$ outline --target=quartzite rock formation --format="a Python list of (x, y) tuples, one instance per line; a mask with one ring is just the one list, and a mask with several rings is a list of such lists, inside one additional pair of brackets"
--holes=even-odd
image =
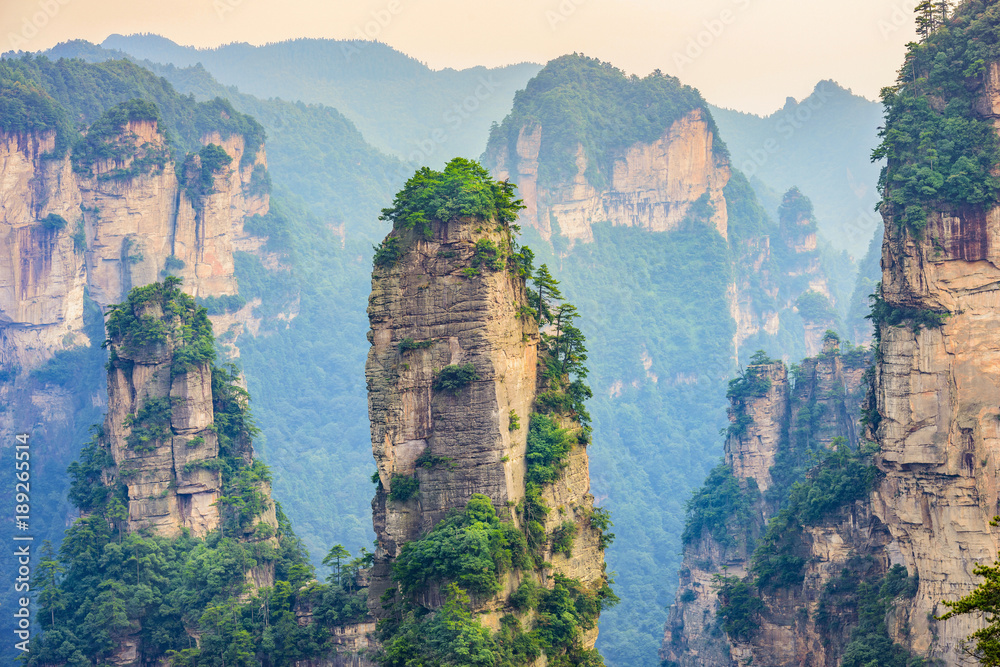
[[(372, 440), (380, 484), (373, 506), (378, 547), (368, 606), (377, 618), (383, 613), (380, 599), (391, 583), (391, 563), (406, 542), (422, 536), (451, 510), (464, 507), (474, 493), (489, 496), (501, 516), (518, 522), (519, 514), (510, 510), (524, 498), (528, 425), (538, 389), (538, 329), (532, 317), (520, 314), (526, 303), (524, 280), (506, 269), (470, 271), (477, 241), (487, 239), (504, 248), (509, 231), (496, 231), (496, 223), (465, 217), (446, 223), (434, 221), (428, 238), (413, 232), (393, 232), (390, 238), (399, 237), (405, 250), (392, 266), (375, 266), (369, 308), (371, 349), (367, 365)], [(586, 447), (576, 443), (558, 481), (544, 487), (543, 498), (552, 509), (544, 525), (547, 534), (568, 518), (579, 525), (571, 558), (546, 549), (544, 556), (555, 572), (598, 587), (604, 579), (600, 532), (591, 527), (587, 514), (593, 509)], [(472, 364), (478, 378), (456, 393), (434, 389), (435, 375), (445, 366)], [(389, 498), (394, 484), (416, 476), (420, 492), (406, 502)], [(480, 608), (482, 623), (495, 630), (500, 626), (496, 603)], [(505, 600), (526, 573), (516, 572), (506, 578), (501, 596)], [(583, 640), (585, 647), (594, 647), (596, 627)], [(512, 420), (519, 420), (520, 426), (512, 429)]]

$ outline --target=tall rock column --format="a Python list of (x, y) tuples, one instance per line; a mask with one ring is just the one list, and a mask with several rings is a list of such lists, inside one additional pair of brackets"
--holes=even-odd
[(877, 434), (882, 449), (879, 464), (886, 476), (876, 496), (877, 509), (899, 545), (895, 557), (920, 577), (920, 585), (911, 615), (913, 650), (955, 663), (960, 653), (959, 643), (980, 626), (970, 615), (935, 622), (931, 616), (945, 612), (942, 600), (954, 600), (969, 592), (979, 580), (972, 572), (977, 564), (994, 562), (1000, 545), (1000, 534), (989, 522), (1000, 510), (996, 478), (1000, 467), (1000, 343), (996, 335), (1000, 322), (997, 305), (1000, 294), (1000, 208), (982, 212), (934, 215), (920, 240), (888, 218), (883, 249), (883, 297), (888, 305), (914, 316), (927, 311), (950, 313), (939, 326), (922, 327), (882, 325), (877, 384), (878, 409), (881, 419)]
[[(501, 634), (513, 632), (535, 649), (532, 665), (542, 650), (572, 665), (592, 658), (599, 609), (611, 596), (602, 553), (607, 543), (607, 514), (595, 508), (590, 488), (587, 448), (590, 433), (581, 423), (583, 389), (575, 366), (564, 364), (572, 349), (583, 355), (582, 338), (569, 319), (553, 319), (540, 334), (536, 321), (539, 300), (529, 298), (524, 279), (532, 255), (518, 250), (509, 223), (502, 220), (503, 201), (515, 208), (512, 185), (493, 181), (480, 165), (456, 158), (442, 174), (424, 169), (408, 182), (393, 204), (418, 220), (412, 227), (400, 221), (376, 252), (369, 309), (371, 349), (366, 368), (372, 436), (378, 483), (373, 509), (377, 546), (368, 602), (372, 616), (400, 623), (410, 607), (426, 610), (405, 623), (426, 623), (462, 604), (471, 612), (470, 622), (487, 628), (495, 650), (502, 650)], [(461, 214), (432, 219), (403, 206), (438, 198), (422, 188), (451, 187), (457, 182), (462, 190), (441, 195), (448, 201), (467, 200), (470, 192), (492, 191), (499, 200), (496, 217)], [(533, 606), (563, 597), (588, 601), (570, 633), (559, 639), (534, 630)], [(406, 643), (407, 651), (438, 653), (455, 647), (428, 648), (415, 639), (423, 630), (397, 634), (390, 628), (381, 640)], [(456, 540), (487, 560), (474, 574), (465, 570), (465, 559), (451, 553)], [(479, 550), (481, 530), (491, 534), (488, 557)], [(546, 296), (541, 311), (557, 310)], [(402, 560), (410, 569), (403, 575), (395, 566)], [(385, 601), (407, 599), (404, 608)], [(435, 565), (421, 559), (433, 551)], [(530, 589), (537, 593), (514, 596)]]
[[(388, 565), (405, 542), (421, 537), (452, 509), (462, 507), (474, 493), (488, 495), (499, 508), (523, 498), (527, 425), (534, 398), (537, 378), (538, 330), (532, 319), (519, 317), (518, 306), (526, 302), (523, 282), (504, 270), (469, 275), (478, 239), (501, 243), (501, 234), (479, 219), (468, 218), (447, 223), (433, 222), (431, 239), (412, 237), (403, 241), (408, 247), (392, 266), (375, 266), (369, 308), (371, 349), (366, 367), (373, 448), (381, 486), (372, 506), (380, 553), (372, 584), (372, 600), (377, 600), (388, 584)], [(434, 388), (436, 376), (444, 367), (472, 365), (476, 378), (456, 392)], [(420, 491), (404, 501), (396, 488), (416, 479)], [(517, 431), (510, 428), (512, 414), (525, 422)]]

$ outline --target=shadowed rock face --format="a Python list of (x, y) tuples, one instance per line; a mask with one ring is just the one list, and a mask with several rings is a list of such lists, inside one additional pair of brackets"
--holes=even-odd
[[(538, 387), (538, 330), (533, 318), (518, 313), (526, 303), (524, 281), (505, 269), (494, 271), (482, 266), (477, 274), (470, 275), (477, 240), (487, 239), (504, 248), (505, 238), (493, 222), (470, 218), (444, 223), (434, 221), (429, 239), (409, 232), (400, 235), (404, 252), (391, 267), (375, 267), (369, 306), (371, 348), (366, 368), (372, 440), (380, 484), (373, 506), (378, 548), (368, 604), (375, 617), (382, 615), (381, 595), (391, 586), (391, 563), (406, 542), (422, 537), (453, 509), (464, 507), (474, 493), (490, 496), (501, 517), (520, 521), (513, 507), (524, 498), (528, 425)], [(545, 527), (548, 532), (569, 518), (579, 525), (572, 556), (545, 554), (556, 572), (592, 584), (603, 580), (603, 554), (599, 548), (599, 534), (584, 516), (593, 508), (585, 446), (575, 445), (560, 479), (544, 488), (543, 497), (552, 509)], [(456, 391), (435, 387), (435, 380), (443, 367), (473, 365), (476, 378)], [(514, 572), (508, 575), (500, 600), (479, 601), (484, 625), (498, 627), (498, 609), (525, 573)], [(393, 486), (415, 477), (420, 487), (414, 496), (405, 500), (391, 498)], [(597, 636), (594, 629), (584, 643), (591, 648)], [(432, 608), (440, 601), (425, 600)]]

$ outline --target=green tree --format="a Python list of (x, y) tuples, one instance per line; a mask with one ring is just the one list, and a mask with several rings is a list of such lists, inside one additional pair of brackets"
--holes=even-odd
[(937, 16), (936, 15), (937, 10), (936, 3), (931, 0), (921, 0), (915, 7), (917, 34), (923, 40), (927, 39), (934, 30), (936, 25)]
[[(333, 546), (321, 562), (324, 566), (336, 568), (336, 573), (335, 580), (338, 585), (341, 584), (341, 559), (350, 558), (350, 554), (343, 545), (339, 544)], [(335, 581), (332, 575), (329, 581)]]
[(58, 585), (60, 579), (65, 570), (60, 563), (49, 540), (45, 540), (40, 551), (40, 561), (36, 570), (38, 579), (40, 583), (40, 592), (38, 598), (39, 603), (50, 611), (50, 622), (53, 627), (56, 621), (55, 616), (56, 611), (63, 611), (66, 607), (66, 598), (65, 594)]
[(551, 274), (546, 264), (542, 264), (532, 277), (535, 292), (529, 291), (529, 306), (535, 310), (539, 324), (553, 322), (552, 303), (562, 300), (562, 295), (558, 287), (559, 283)]
[[(992, 565), (977, 565), (973, 572), (984, 579), (979, 586), (970, 593), (956, 601), (942, 601), (950, 610), (937, 619), (942, 620), (966, 614), (975, 614), (983, 619), (987, 625), (969, 636), (967, 641), (972, 645), (966, 648), (981, 664), (990, 667), (1000, 666), (1000, 562), (996, 562)], [(994, 517), (991, 525), (998, 525), (1000, 517)]]

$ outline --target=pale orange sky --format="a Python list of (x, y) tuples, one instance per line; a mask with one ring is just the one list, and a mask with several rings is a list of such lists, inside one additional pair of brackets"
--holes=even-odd
[(209, 47), (238, 40), (256, 44), (298, 37), (352, 38), (368, 34), (436, 68), (503, 64), (525, 61), (543, 62), (573, 50), (606, 60), (629, 72), (642, 75), (658, 68), (698, 87), (713, 104), (766, 114), (781, 106), (787, 96), (803, 98), (820, 79), (832, 79), (873, 100), (882, 86), (892, 83), (907, 42), (913, 39), (912, 0), (637, 0), (0, 0), (0, 49), (42, 50), (74, 37), (99, 42), (112, 33), (156, 32), (182, 44)]

